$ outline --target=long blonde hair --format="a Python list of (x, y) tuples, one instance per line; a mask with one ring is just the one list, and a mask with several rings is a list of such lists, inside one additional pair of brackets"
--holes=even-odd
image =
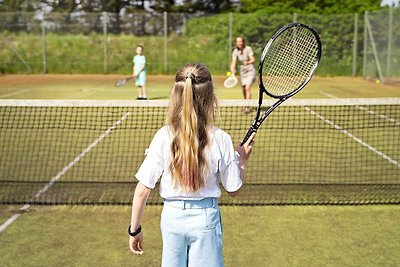
[(207, 68), (201, 64), (185, 64), (177, 73), (175, 77), (175, 82), (171, 94), (170, 107), (167, 119), (167, 124), (172, 129), (173, 137), (171, 145), (172, 156), (172, 160), (169, 166), (174, 184), (178, 186), (185, 191), (196, 191), (205, 186), (205, 175), (208, 167), (205, 150), (210, 141), (207, 132), (208, 127), (212, 125), (214, 121), (214, 110), (217, 103), (212, 82), (211, 75)]

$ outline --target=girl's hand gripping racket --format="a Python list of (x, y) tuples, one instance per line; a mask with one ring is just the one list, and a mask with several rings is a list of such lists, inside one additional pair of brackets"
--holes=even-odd
[[(320, 38), (316, 30), (309, 26), (299, 23), (291, 23), (278, 30), (272, 37), (264, 48), (258, 68), (259, 80), (259, 101), (256, 116), (251, 126), (241, 144), (242, 145), (246, 142), (253, 133), (256, 133), (261, 124), (271, 112), (287, 99), (300, 91), (310, 80), (320, 60), (322, 48)], [(278, 100), (260, 117), (262, 101), (264, 93)]]

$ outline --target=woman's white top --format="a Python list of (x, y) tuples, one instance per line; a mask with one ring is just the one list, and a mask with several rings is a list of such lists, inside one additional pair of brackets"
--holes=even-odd
[(221, 191), (219, 187), (219, 181), (227, 192), (232, 192), (237, 191), (242, 185), (242, 181), (240, 177), (240, 171), (238, 158), (235, 152), (230, 135), (224, 131), (214, 127), (208, 132), (211, 139), (211, 145), (206, 149), (205, 153), (207, 157), (209, 169), (207, 178), (205, 176), (205, 186), (194, 192), (186, 192), (173, 184), (169, 166), (172, 159), (171, 145), (172, 139), (172, 135), (167, 125), (158, 130), (149, 146), (146, 157), (135, 176), (143, 185), (154, 190), (157, 181), (161, 176), (160, 187), (160, 197), (168, 199), (202, 199), (208, 197), (212, 197), (217, 198), (221, 196)]

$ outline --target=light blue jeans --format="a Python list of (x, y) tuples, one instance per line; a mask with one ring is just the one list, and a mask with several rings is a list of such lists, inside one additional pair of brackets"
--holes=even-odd
[(219, 267), (224, 266), (222, 250), (222, 227), (219, 207), (216, 198), (206, 198), (202, 200), (169, 200), (165, 199), (163, 209), (161, 216), (161, 230), (163, 242), (162, 267), (193, 267), (197, 266), (202, 267)]

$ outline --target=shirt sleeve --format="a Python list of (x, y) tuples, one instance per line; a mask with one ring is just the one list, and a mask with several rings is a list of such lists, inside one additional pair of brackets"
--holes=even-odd
[(235, 48), (232, 52), (232, 59), (236, 59), (237, 55), (237, 49)]
[(164, 127), (157, 132), (153, 138), (147, 151), (147, 154), (143, 162), (140, 167), (135, 176), (139, 182), (149, 188), (154, 189), (156, 183), (161, 176), (163, 172), (163, 156), (162, 151), (164, 150), (163, 146), (165, 142), (165, 134), (167, 134)]
[(239, 161), (234, 149), (231, 138), (226, 132), (222, 139), (221, 152), (221, 159), (219, 164), (220, 178), (222, 184), (224, 188), (227, 192), (233, 192), (238, 190), (242, 185), (242, 181), (240, 177)]
[(254, 56), (254, 53), (251, 47), (249, 45), (248, 48), (248, 54), (247, 52), (248, 57), (253, 56)]

